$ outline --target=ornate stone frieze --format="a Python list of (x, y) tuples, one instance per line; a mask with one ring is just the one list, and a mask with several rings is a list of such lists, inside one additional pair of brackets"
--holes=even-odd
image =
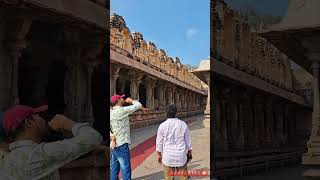
[(113, 45), (125, 51), (128, 55), (146, 65), (156, 69), (162, 72), (183, 82), (191, 85), (199, 89), (204, 89), (201, 84), (201, 80), (194, 75), (181, 63), (180, 59), (176, 57), (174, 58), (168, 56), (166, 52), (162, 49), (158, 49), (155, 44), (151, 42), (145, 41), (142, 34), (138, 32), (131, 33), (127, 26), (123, 17), (116, 14), (112, 14), (110, 18), (111, 35), (110, 38), (111, 45)]
[[(265, 39), (263, 37), (259, 36), (257, 31), (254, 27), (250, 27), (246, 21), (240, 18), (239, 12), (233, 10), (226, 6), (226, 4), (221, 3), (215, 7), (214, 18), (215, 25), (214, 31), (215, 35), (214, 50), (215, 59), (219, 60), (242, 71), (246, 72), (271, 83), (283, 89), (291, 91), (292, 89), (292, 85), (290, 86), (292, 79), (290, 71), (290, 64), (286, 62), (285, 58), (283, 58), (284, 54)], [(261, 27), (263, 27), (262, 23)]]

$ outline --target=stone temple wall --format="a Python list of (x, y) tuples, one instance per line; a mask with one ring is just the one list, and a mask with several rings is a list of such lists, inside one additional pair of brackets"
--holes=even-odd
[(207, 85), (204, 83), (187, 68), (177, 57), (173, 58), (168, 56), (164, 50), (158, 49), (154, 43), (145, 41), (141, 33), (137, 32), (131, 33), (122, 17), (114, 13), (110, 18), (110, 28), (111, 26), (110, 38), (110, 96), (117, 94), (123, 94), (134, 99), (138, 99), (147, 110), (141, 110), (131, 115), (130, 122), (132, 128), (137, 128), (149, 126), (155, 124), (160, 123), (166, 119), (165, 109), (170, 104), (175, 104), (178, 109), (178, 117), (186, 117), (201, 114), (203, 114), (207, 100)]
[(154, 43), (144, 40), (143, 35), (139, 32), (135, 32), (131, 33), (129, 29), (126, 25), (125, 20), (120, 16), (116, 14), (112, 14), (110, 18), (110, 24), (111, 32), (110, 39), (111, 45), (117, 46), (126, 51), (134, 56), (138, 57), (138, 60), (144, 64), (177, 79), (198, 89), (204, 90), (203, 86), (200, 79), (190, 72), (192, 70), (183, 65), (178, 57), (169, 57), (163, 49), (158, 49)]
[(282, 89), (289, 91), (293, 91), (292, 80), (292, 74), (290, 66), (290, 61), (286, 55), (281, 52), (265, 39), (258, 34), (259, 30), (255, 29), (242, 20), (239, 12), (229, 8), (226, 4), (221, 1), (217, 1), (220, 2), (216, 4), (215, 11), (212, 12), (215, 20), (213, 24), (215, 41), (213, 50), (216, 59), (225, 63), (235, 68), (260, 78)]

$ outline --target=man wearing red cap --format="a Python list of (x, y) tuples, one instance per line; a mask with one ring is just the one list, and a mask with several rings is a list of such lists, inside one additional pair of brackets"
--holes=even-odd
[[(118, 176), (121, 168), (123, 180), (131, 180), (131, 170), (130, 155), (129, 144), (131, 144), (130, 134), (130, 130), (129, 115), (138, 110), (142, 108), (142, 104), (138, 101), (135, 101), (130, 98), (124, 99), (125, 95), (115, 95), (111, 97), (111, 101), (113, 108), (110, 114), (110, 124), (111, 130), (115, 137), (116, 141), (115, 149), (110, 144), (111, 148), (110, 171), (111, 171), (110, 180), (119, 180)], [(124, 106), (125, 103), (132, 105), (129, 106)]]
[[(26, 180), (34, 180), (38, 179), (45, 180), (60, 180), (59, 168), (76, 159), (82, 155), (94, 150), (96, 146), (100, 144), (102, 140), (102, 136), (96, 131), (90, 127), (88, 123), (77, 123), (62, 115), (56, 114), (48, 123), (40, 116), (47, 111), (48, 107), (46, 106), (42, 106), (38, 108), (33, 108), (21, 105), (17, 105), (4, 112), (2, 125), (5, 133), (12, 142), (9, 146), (9, 153), (4, 157), (1, 169), (11, 176), (11, 179)], [(49, 128), (54, 131), (61, 132), (72, 132), (75, 137), (61, 141), (46, 143), (41, 142), (43, 138), (47, 133)]]

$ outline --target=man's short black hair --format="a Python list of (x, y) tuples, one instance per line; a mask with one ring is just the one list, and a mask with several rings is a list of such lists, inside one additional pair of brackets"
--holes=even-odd
[(169, 105), (167, 109), (167, 118), (175, 118), (176, 116), (177, 111), (177, 107), (176, 106), (172, 104), (173, 105)]

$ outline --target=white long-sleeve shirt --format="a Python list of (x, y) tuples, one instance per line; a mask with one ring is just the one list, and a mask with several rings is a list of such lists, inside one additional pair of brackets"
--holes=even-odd
[(156, 140), (156, 151), (161, 152), (162, 154), (162, 162), (165, 166), (174, 167), (180, 167), (184, 165), (187, 161), (187, 152), (192, 149), (190, 132), (188, 127), (186, 123), (183, 121), (177, 118), (169, 118), (159, 126), (159, 127)]

